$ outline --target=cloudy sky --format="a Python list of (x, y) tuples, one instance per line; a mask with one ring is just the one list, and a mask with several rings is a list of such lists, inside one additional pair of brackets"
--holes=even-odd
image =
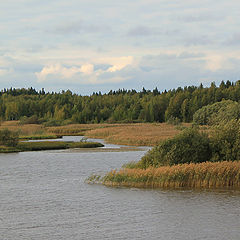
[(116, 90), (120, 88), (142, 90), (142, 86), (149, 90), (156, 87), (160, 90), (175, 88), (188, 85), (198, 85), (202, 83), (207, 87), (212, 80), (218, 83), (222, 80), (228, 80), (235, 81), (240, 79), (240, 2), (235, 0), (203, 0), (199, 1), (187, 0), (123, 0), (119, 1), (107, 0), (0, 0), (0, 89), (12, 87), (32, 87), (39, 89), (44, 88), (48, 91), (58, 91), (69, 89), (74, 92), (84, 95), (97, 91), (107, 92), (111, 89)]

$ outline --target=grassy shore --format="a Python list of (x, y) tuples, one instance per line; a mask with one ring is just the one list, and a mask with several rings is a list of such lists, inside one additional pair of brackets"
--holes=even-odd
[(99, 182), (107, 186), (122, 186), (127, 187), (150, 188), (178, 188), (182, 187), (199, 188), (240, 188), (240, 165), (239, 161), (228, 162), (227, 160), (223, 162), (208, 162), (196, 164), (186, 164), (171, 166), (161, 167), (157, 168), (139, 169), (133, 169), (125, 168), (118, 171), (112, 171), (107, 174), (103, 177), (96, 176), (92, 176), (87, 180), (90, 182)]
[(22, 140), (34, 140), (49, 139), (56, 139), (64, 137), (61, 135), (30, 135), (28, 136), (20, 136), (19, 139)]
[(94, 148), (103, 147), (104, 145), (100, 143), (94, 142), (72, 142), (54, 141), (43, 141), (39, 142), (19, 142), (17, 146), (16, 147), (12, 147), (0, 146), (0, 153), (10, 153), (15, 152), (32, 151), (51, 150), (63, 149), (76, 148)]
[(179, 127), (165, 123), (139, 123), (117, 124), (72, 124), (64, 126), (49, 127), (45, 127), (39, 124), (31, 124), (19, 125), (19, 121), (6, 121), (1, 124), (0, 129), (8, 128), (9, 130), (18, 132), (20, 137), (20, 138), (31, 139), (44, 139), (40, 136), (49, 136), (53, 138), (56, 136), (72, 135), (78, 136), (83, 135), (90, 138), (99, 138), (103, 139), (109, 143), (116, 144), (135, 146), (154, 146), (163, 140), (173, 137), (181, 131), (181, 128), (188, 126), (190, 124), (184, 124)]

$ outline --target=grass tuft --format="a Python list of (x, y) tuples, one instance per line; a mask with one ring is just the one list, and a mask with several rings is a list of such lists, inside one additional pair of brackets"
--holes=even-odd
[(201, 188), (240, 188), (240, 165), (239, 161), (232, 161), (234, 162), (225, 161), (223, 162), (209, 162), (194, 164), (194, 163), (160, 167), (159, 168), (137, 169), (124, 168), (118, 171), (114, 170), (110, 172), (100, 179), (102, 183), (107, 186), (116, 186), (139, 187), (143, 188), (147, 187), (154, 188), (178, 188), (182, 187)]

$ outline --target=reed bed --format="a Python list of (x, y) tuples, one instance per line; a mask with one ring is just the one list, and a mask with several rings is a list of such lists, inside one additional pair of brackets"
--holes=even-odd
[(47, 132), (55, 134), (68, 135), (85, 135), (86, 132), (89, 131), (96, 129), (100, 129), (109, 127), (110, 126), (119, 126), (119, 124), (68, 124), (70, 125), (52, 127), (48, 127), (46, 128)]
[[(240, 188), (240, 161), (225, 161), (223, 162), (208, 162), (196, 164), (192, 163), (190, 164), (186, 164), (170, 166), (166, 166), (157, 168), (139, 169), (131, 169), (125, 168), (118, 171), (115, 170), (108, 173), (108, 174), (101, 178), (101, 183), (107, 186), (124, 186), (128, 187), (151, 188), (179, 188), (183, 187), (190, 188)], [(98, 182), (100, 178), (96, 176)], [(94, 176), (91, 180), (94, 182)]]
[[(1, 123), (0, 129), (8, 128), (9, 130), (18, 132), (20, 137), (30, 137), (39, 136), (43, 135), (48, 136), (59, 135), (63, 136), (69, 135), (73, 136), (74, 135), (83, 135), (90, 138), (102, 138), (109, 143), (126, 145), (139, 146), (155, 146), (161, 141), (174, 136), (182, 130), (174, 125), (172, 125), (165, 123), (139, 123), (117, 124), (72, 124), (64, 126), (49, 127), (45, 127), (39, 124), (29, 124), (19, 125), (19, 121), (7, 121)], [(184, 124), (183, 126), (188, 126), (188, 124)]]
[(174, 136), (181, 131), (174, 126), (166, 123), (138, 123), (136, 124), (132, 123), (130, 124), (120, 124), (112, 126), (111, 125), (107, 127), (90, 130), (85, 133), (85, 136), (92, 138), (102, 138), (109, 143), (126, 145), (143, 146), (153, 146), (157, 145), (161, 141), (170, 138)]
[(6, 121), (1, 123), (0, 129), (6, 129), (6, 128), (10, 130), (11, 131), (18, 132), (20, 136), (38, 135), (42, 135), (45, 134), (45, 130), (43, 126), (39, 124), (27, 124), (21, 125), (20, 126), (19, 121)]

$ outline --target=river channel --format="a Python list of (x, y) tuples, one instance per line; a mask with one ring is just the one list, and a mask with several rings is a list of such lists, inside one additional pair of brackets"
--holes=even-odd
[[(180, 190), (111, 188), (100, 185), (93, 185), (85, 183), (85, 179), (93, 173), (104, 173), (112, 169), (119, 168), (125, 163), (133, 160), (138, 161), (148, 149), (142, 148), (136, 151), (123, 150), (115, 151), (119, 146), (107, 144), (104, 151), (95, 151), (89, 150), (81, 151), (68, 149), (51, 151), (25, 152), (10, 154), (0, 154), (0, 240), (72, 240), (87, 239), (91, 240), (112, 239), (136, 239), (191, 240), (196, 239), (236, 240), (240, 240), (240, 192), (235, 190)], [(67, 137), (62, 140), (80, 140), (77, 138)]]

